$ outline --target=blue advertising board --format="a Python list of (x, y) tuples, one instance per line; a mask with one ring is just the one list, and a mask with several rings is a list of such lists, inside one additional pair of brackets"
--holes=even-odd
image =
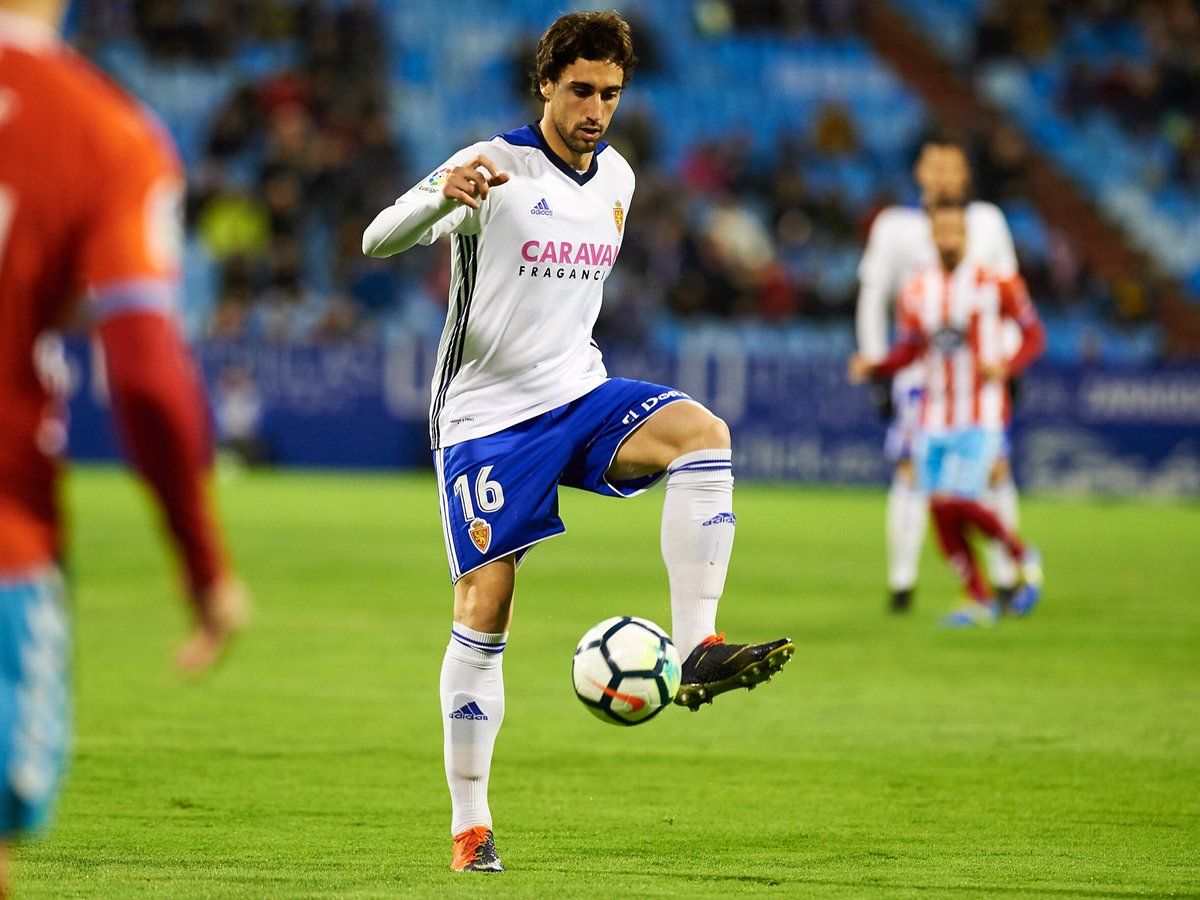
[[(204, 343), (195, 348), (208, 385), (215, 420), (225, 441), (255, 441), (268, 461), (278, 465), (394, 468), (429, 465), (427, 412), (434, 346), (415, 338), (385, 344)], [(726, 347), (707, 347), (689, 351), (615, 350), (606, 357), (611, 372), (680, 387), (725, 419), (733, 432), (737, 475), (747, 479), (877, 485), (889, 476), (881, 451), (883, 428), (864, 390), (848, 384), (842, 359), (782, 353), (754, 354)], [(1013, 432), (1013, 460), (1023, 484), (1032, 489), (1200, 494), (1200, 366), (1094, 369), (1058, 368), (1042, 363), (1026, 377)], [(103, 378), (86, 342), (68, 345), (74, 385), (70, 402), (72, 455), (79, 459), (111, 459), (117, 455), (104, 397)]]

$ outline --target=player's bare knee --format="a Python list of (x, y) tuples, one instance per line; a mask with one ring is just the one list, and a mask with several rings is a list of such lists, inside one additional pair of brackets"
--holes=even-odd
[(731, 438), (729, 428), (723, 420), (703, 408), (697, 407), (696, 414), (689, 423), (689, 427), (678, 449), (680, 454), (703, 450), (727, 450), (731, 448)]
[(895, 479), (908, 486), (913, 486), (916, 481), (915, 467), (911, 459), (904, 459), (897, 463), (894, 472)]
[(727, 450), (732, 448), (731, 435), (727, 423), (722, 419), (713, 414), (707, 427), (708, 433), (708, 443), (706, 449), (718, 449)]
[(511, 596), (482, 590), (475, 584), (460, 592), (456, 591), (454, 614), (455, 621), (477, 631), (490, 634), (506, 631), (511, 609)]

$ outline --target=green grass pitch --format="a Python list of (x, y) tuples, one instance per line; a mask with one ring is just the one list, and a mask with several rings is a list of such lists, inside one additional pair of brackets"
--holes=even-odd
[(737, 546), (719, 621), (733, 639), (794, 636), (798, 655), (769, 686), (725, 696), (696, 714), (674, 708), (640, 729), (608, 728), (577, 703), (569, 684), (570, 653), (583, 630), (610, 614), (639, 614), (670, 625), (658, 540), (661, 493), (626, 502), (562, 492), (568, 533), (536, 549), (520, 574), (514, 627), (506, 656), (507, 718), (497, 746), (491, 795), (499, 848), (510, 871), (498, 876), (452, 876), (436, 681), (450, 621), (450, 595), (432, 478), (269, 473), (240, 475), (222, 485), (221, 499), (239, 564), (256, 597), (256, 618), (225, 666), (199, 683), (182, 683), (166, 662), (185, 625), (174, 577), (141, 490), (119, 470), (82, 469), (70, 481), (77, 660), (76, 750), (56, 824), (48, 839), (21, 847), (14, 866), (20, 897), (576, 896), (1127, 896), (1200, 892), (1200, 510), (1194, 505), (1029, 498), (1023, 508), (1028, 533), (1044, 548), (1049, 591), (1036, 616), (986, 632), (948, 633), (935, 624), (954, 596), (950, 578), (927, 547), (917, 609), (904, 620), (883, 613), (882, 493), (740, 485)]

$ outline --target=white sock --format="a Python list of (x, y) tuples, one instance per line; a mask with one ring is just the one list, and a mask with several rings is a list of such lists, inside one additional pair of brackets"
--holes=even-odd
[(672, 637), (682, 662), (704, 638), (716, 633), (716, 610), (724, 585), (734, 538), (735, 520), (732, 510), (733, 479), (730, 450), (700, 450), (680, 456), (668, 468), (661, 531), (661, 548), (669, 579), (672, 617)]
[(917, 582), (919, 561), (928, 523), (928, 498), (923, 491), (899, 478), (894, 478), (887, 498), (886, 526), (888, 561), (888, 580), (890, 589), (894, 591), (911, 590)]
[(474, 826), (493, 826), (487, 799), (488, 782), (494, 743), (504, 717), (504, 700), (502, 659), (508, 633), (491, 634), (478, 632), (455, 621), (440, 676), (441, 707), (443, 719), (445, 768), (452, 801), (452, 836)]
[[(1009, 530), (1015, 533), (1018, 525), (1018, 495), (1014, 481), (1009, 478), (998, 484), (988, 488), (983, 497), (983, 505), (992, 511)], [(1018, 572), (1017, 565), (1000, 541), (988, 541), (985, 550), (985, 558), (990, 579), (995, 586), (1009, 588), (1014, 587), (1018, 581)]]

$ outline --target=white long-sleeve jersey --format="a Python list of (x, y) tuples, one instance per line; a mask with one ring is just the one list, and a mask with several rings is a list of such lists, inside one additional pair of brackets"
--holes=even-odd
[[(552, 151), (534, 124), (464, 148), (377, 217), (364, 234), (363, 249), (369, 256), (384, 257), (452, 234), (452, 275), (448, 313), (433, 378), (430, 426), (433, 449), (492, 434), (581, 397), (607, 379), (607, 372), (591, 334), (601, 307), (603, 286), (619, 253), (635, 181), (631, 168), (615, 149), (601, 142), (586, 173), (575, 171)], [(491, 190), (478, 210), (444, 197), (440, 191), (449, 171), (481, 154), (488, 156), (511, 180)]]
[[(937, 253), (932, 240), (929, 215), (921, 208), (892, 206), (881, 211), (872, 223), (866, 248), (858, 270), (860, 286), (856, 312), (856, 326), (859, 352), (870, 362), (877, 362), (886, 356), (888, 349), (888, 310), (903, 284), (918, 271), (937, 262)], [(1017, 262), (1012, 238), (1002, 211), (994, 204), (975, 201), (966, 206), (967, 247), (964, 260), (985, 267), (1003, 278), (1017, 273)]]

